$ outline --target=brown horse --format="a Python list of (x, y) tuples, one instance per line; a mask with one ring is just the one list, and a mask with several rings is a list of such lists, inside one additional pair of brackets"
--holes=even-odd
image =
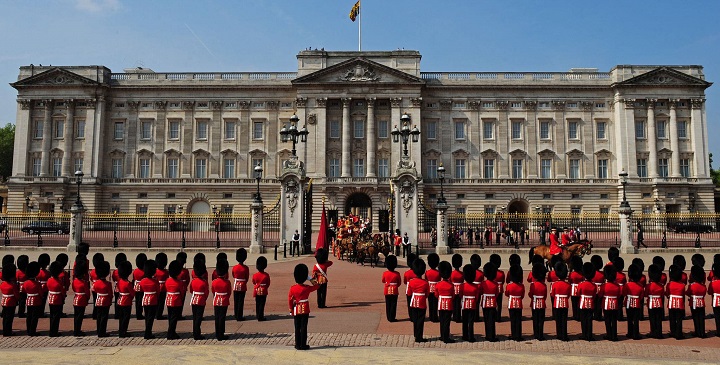
[[(563, 248), (561, 254), (560, 254), (564, 262), (569, 264), (570, 260), (573, 256), (578, 256), (582, 258), (585, 255), (590, 254), (593, 246), (591, 240), (582, 239), (576, 243), (570, 244)], [(539, 255), (549, 262), (551, 260), (553, 255), (550, 254), (550, 247), (545, 245), (539, 245), (530, 249), (529, 254), (530, 263), (534, 255)]]

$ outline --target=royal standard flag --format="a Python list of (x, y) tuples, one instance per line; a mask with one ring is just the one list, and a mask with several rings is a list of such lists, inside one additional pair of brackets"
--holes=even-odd
[(358, 0), (354, 6), (352, 8), (349, 14), (349, 18), (354, 22), (356, 19), (359, 13), (360, 9), (360, 0)]

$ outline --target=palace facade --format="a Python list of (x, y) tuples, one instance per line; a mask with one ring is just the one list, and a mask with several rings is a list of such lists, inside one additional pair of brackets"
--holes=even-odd
[(377, 224), (378, 211), (388, 209), (391, 179), (403, 153), (403, 143), (393, 143), (392, 129), (402, 127), (400, 118), (405, 113), (420, 131), (419, 141), (407, 143), (408, 153), (422, 179), (417, 188), (426, 206), (432, 206), (441, 192), (437, 168), (445, 166), (444, 194), (453, 213), (535, 212), (572, 213), (613, 213), (623, 196), (619, 172), (628, 172), (627, 197), (634, 211), (651, 212), (661, 208), (670, 212), (714, 211), (713, 188), (709, 174), (707, 122), (705, 110), (705, 90), (709, 85), (700, 66), (653, 66), (619, 65), (606, 72), (590, 69), (573, 69), (567, 72), (421, 72), (421, 55), (418, 51), (338, 52), (306, 49), (297, 55), (297, 72), (241, 72), (163, 73), (137, 67), (118, 74), (103, 66), (23, 66), (13, 86), (18, 92), (14, 167), (8, 186), (8, 211), (65, 212), (76, 199), (75, 170), (84, 171), (81, 198), (89, 211), (150, 212), (176, 212), (180, 206), (187, 212), (208, 213), (213, 205), (225, 212), (247, 213), (256, 188), (254, 165), (263, 166), (260, 188), (267, 206), (276, 202), (282, 189), (276, 179), (292, 152), (293, 144), (282, 141), (279, 132), (295, 114), (309, 133), (306, 143), (297, 143), (297, 154), (312, 184), (315, 222), (319, 221), (321, 197), (329, 209), (371, 216)]

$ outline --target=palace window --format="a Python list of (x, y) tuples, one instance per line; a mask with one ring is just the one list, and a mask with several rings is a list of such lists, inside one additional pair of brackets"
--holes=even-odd
[(487, 179), (493, 179), (494, 177), (494, 164), (495, 160), (493, 159), (484, 159), (484, 177)]
[[(82, 171), (84, 162), (83, 158), (79, 157), (81, 158), (75, 158), (74, 161), (74, 171)], [(73, 173), (74, 175), (74, 172)]]
[(552, 160), (550, 159), (541, 159), (541, 178), (546, 179), (548, 179), (552, 177), (551, 171), (552, 165)]
[(114, 133), (113, 135), (115, 140), (122, 140), (124, 137), (124, 122), (115, 122), (114, 125)]
[(53, 158), (53, 162), (52, 167), (53, 167), (52, 176), (57, 177), (61, 176), (62, 172), (62, 158)]
[(364, 159), (360, 158), (356, 158), (353, 162), (353, 168), (354, 172), (353, 176), (358, 177), (365, 177)]
[(55, 122), (55, 136), (53, 136), (57, 139), (60, 139), (64, 137), (64, 121), (60, 120)]
[(32, 161), (32, 171), (31, 175), (34, 176), (39, 176), (41, 172), (41, 158), (33, 158)]
[(523, 161), (520, 159), (513, 159), (512, 166), (512, 178), (515, 179), (522, 179), (523, 177)]
[(34, 138), (37, 139), (41, 139), (43, 138), (44, 128), (44, 122), (39, 120), (37, 121), (35, 121), (34, 126), (35, 126), (34, 131)]
[(353, 134), (354, 138), (359, 139), (364, 138), (365, 129), (365, 125), (364, 121), (359, 120), (354, 122), (354, 129)]
[(666, 158), (661, 158), (659, 159), (658, 160), (658, 175), (661, 177), (668, 177), (669, 173), (668, 163), (668, 159)]
[(456, 159), (455, 162), (455, 178), (458, 179), (465, 179), (466, 177), (466, 160), (464, 159)]
[(142, 121), (141, 124), (141, 139), (146, 140), (147, 140), (151, 139), (152, 135), (152, 122), (150, 121)]
[(608, 160), (606, 159), (599, 159), (598, 162), (598, 166), (597, 164), (598, 170), (597, 177), (600, 179), (607, 179), (608, 177)]
[(386, 158), (382, 158), (378, 160), (378, 177), (389, 177), (389, 160)]
[(680, 159), (680, 172), (681, 176), (686, 178), (691, 176), (690, 175), (690, 160), (686, 158), (682, 158), (684, 159)]
[(578, 139), (578, 122), (573, 121), (568, 123), (568, 138), (571, 139)]
[(430, 121), (426, 122), (425, 135), (428, 140), (433, 140), (437, 139), (437, 122), (435, 121)]
[(643, 158), (639, 158), (638, 160), (637, 158), (637, 169), (638, 177), (642, 178), (646, 178), (648, 176), (647, 167), (647, 159)]
[(389, 125), (388, 121), (387, 121), (382, 120), (378, 122), (378, 132), (377, 134), (378, 138), (388, 138), (389, 134)]
[(235, 177), (235, 164), (236, 160), (228, 158), (229, 159), (224, 159), (223, 174), (223, 178), (228, 179), (236, 178)]
[(207, 159), (201, 158), (199, 158), (195, 160), (195, 177), (198, 178), (207, 178)]
[(636, 139), (642, 139), (646, 138), (645, 135), (645, 125), (644, 121), (636, 121), (635, 124), (635, 133)]
[(544, 122), (540, 122), (540, 139), (550, 139), (550, 123), (546, 121), (542, 121)]
[(76, 121), (76, 127), (75, 134), (77, 139), (84, 139), (85, 137), (85, 120), (80, 120)]
[(340, 122), (338, 121), (331, 121), (329, 122), (330, 134), (330, 138), (340, 138)]
[(426, 171), (428, 179), (429, 178), (436, 178), (438, 177), (437, 172), (438, 164), (438, 160), (436, 159), (428, 159), (426, 163), (427, 163)]
[(494, 135), (494, 123), (489, 121), (484, 121), (483, 124), (483, 138), (486, 139), (493, 139)]
[(138, 177), (141, 178), (145, 179), (150, 177), (150, 159), (144, 158), (139, 160), (139, 166)]
[(569, 162), (569, 178), (572, 179), (578, 179), (580, 175), (580, 160), (578, 159), (570, 159)]
[(331, 177), (339, 177), (340, 175), (340, 160), (336, 158), (332, 158), (330, 159), (329, 160), (329, 167), (328, 176)]
[(684, 139), (688, 138), (687, 133), (687, 122), (685, 121), (678, 121), (677, 124), (677, 130), (678, 138), (683, 139)]
[(170, 121), (169, 124), (169, 134), (168, 136), (170, 140), (179, 140), (180, 122), (178, 121)]
[(197, 121), (196, 139), (199, 140), (207, 140), (208, 136), (208, 122), (204, 120), (200, 121)]
[(465, 122), (463, 121), (455, 121), (454, 125), (455, 129), (455, 139), (458, 140), (463, 140), (466, 138), (465, 135)]
[(234, 140), (236, 137), (236, 122), (234, 121), (226, 121), (225, 124), (225, 139), (228, 140)]
[(167, 160), (167, 177), (170, 178), (178, 178), (179, 176), (179, 159), (175, 158), (172, 158)]
[(253, 139), (256, 140), (262, 140), (263, 138), (264, 123), (262, 122), (253, 122)]
[(596, 125), (596, 137), (598, 140), (602, 139), (606, 139), (606, 122), (597, 122)]
[(656, 133), (657, 133), (656, 137), (660, 139), (664, 139), (667, 138), (666, 131), (666, 122), (662, 120), (658, 121), (657, 120), (656, 129)]
[(514, 139), (520, 139), (522, 138), (521, 134), (522, 126), (522, 122), (517, 121), (513, 121), (512, 124), (511, 138)]
[(112, 166), (111, 177), (116, 179), (123, 178), (124, 173), (123, 172), (123, 160), (121, 159), (112, 159)]

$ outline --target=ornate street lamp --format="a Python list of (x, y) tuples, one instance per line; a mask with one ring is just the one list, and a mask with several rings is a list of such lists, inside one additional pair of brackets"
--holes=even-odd
[(447, 202), (445, 197), (444, 196), (444, 188), (443, 184), (445, 177), (445, 171), (446, 171), (442, 163), (441, 162), (437, 168), (438, 179), (440, 180), (441, 188), (441, 193), (439, 198), (438, 199), (437, 203), (440, 204), (446, 204)]
[(696, 196), (695, 193), (691, 192), (689, 194), (689, 210), (691, 213), (695, 211), (696, 200)]
[(307, 139), (307, 136), (309, 133), (305, 126), (299, 131), (296, 126), (299, 120), (300, 119), (294, 113), (290, 118), (291, 125), (287, 128), (284, 126), (279, 133), (280, 133), (282, 142), (292, 141), (292, 156), (296, 156), (296, 145), (299, 141), (305, 143)]
[(216, 242), (216, 248), (220, 248), (220, 241), (219, 236), (220, 226), (220, 222), (219, 215), (220, 213), (217, 207), (218, 206), (213, 205), (212, 207), (212, 211), (215, 217), (215, 222)]
[(84, 175), (82, 171), (79, 170), (75, 172), (75, 173), (77, 188), (77, 198), (75, 203), (77, 207), (82, 207), (82, 204), (80, 194), (80, 189)]
[(260, 163), (254, 167), (255, 180), (256, 178), (257, 184), (257, 188), (255, 198), (255, 202), (258, 203), (262, 203), (262, 200), (260, 192), (260, 181), (262, 177), (263, 168), (262, 167)]
[(619, 173), (619, 177), (620, 177), (623, 190), (623, 196), (622, 201), (620, 205), (621, 208), (630, 208), (629, 202), (627, 201), (626, 194), (626, 186), (628, 182), (628, 174), (624, 169)]
[(179, 222), (182, 232), (181, 247), (184, 249), (186, 247), (186, 243), (185, 230), (186, 221), (183, 210), (183, 206), (178, 206), (177, 211), (181, 218), (180, 223)]
[(412, 135), (412, 142), (417, 143), (419, 140), (420, 133), (419, 129), (414, 125), (411, 131), (410, 126), (409, 126), (411, 118), (408, 114), (404, 113), (400, 119), (402, 126), (401, 130), (398, 130), (397, 125), (396, 125), (391, 133), (394, 143), (399, 143), (402, 137), (403, 149), (403, 157), (408, 157), (408, 150), (407, 145)]

